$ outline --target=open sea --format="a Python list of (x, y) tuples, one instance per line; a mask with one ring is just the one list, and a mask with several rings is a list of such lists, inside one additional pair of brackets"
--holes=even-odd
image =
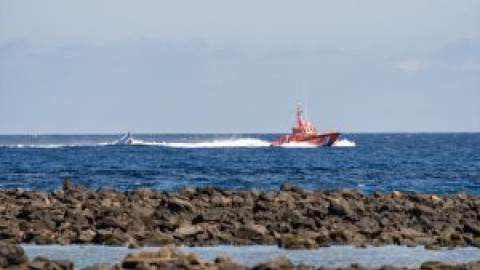
[(278, 189), (281, 183), (288, 182), (309, 189), (329, 189), (350, 188), (369, 193), (377, 191), (386, 192), (393, 190), (442, 194), (463, 192), (480, 196), (480, 133), (453, 133), (423, 134), (344, 134), (341, 140), (333, 147), (310, 147), (306, 145), (290, 145), (286, 147), (270, 147), (269, 141), (277, 138), (280, 134), (134, 134), (134, 145), (114, 145), (123, 134), (111, 135), (0, 135), (0, 188), (19, 188), (49, 190), (60, 188), (65, 177), (92, 188), (109, 187), (124, 190), (146, 187), (165, 190), (177, 189), (185, 185), (196, 186), (212, 185), (236, 189)]

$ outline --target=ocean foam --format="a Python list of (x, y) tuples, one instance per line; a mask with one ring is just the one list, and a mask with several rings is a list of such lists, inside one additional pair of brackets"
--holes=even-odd
[[(132, 141), (130, 145), (137, 145), (154, 146), (165, 146), (163, 142), (162, 143), (151, 141), (147, 141), (135, 139), (132, 139)], [(125, 145), (127, 144), (122, 144)]]
[(24, 144), (10, 145), (0, 145), (0, 147), (14, 148), (18, 148), (20, 149), (24, 148), (26, 149), (30, 148), (35, 149), (54, 149), (58, 148), (71, 147), (100, 146), (108, 145), (111, 143), (100, 143), (96, 144), (32, 144), (28, 145)]
[(331, 146), (336, 147), (355, 147), (356, 145), (357, 144), (353, 141), (346, 139), (341, 139), (339, 140), (338, 140)]
[(289, 143), (284, 143), (280, 145), (280, 147), (287, 148), (315, 148), (319, 146), (317, 145), (306, 142), (287, 142)]
[(4, 147), (15, 148), (44, 148), (42, 149), (59, 148), (64, 147), (64, 145), (49, 144), (47, 145), (29, 145), (20, 144), (16, 145), (9, 145)]
[(56, 144), (31, 144), (3, 145), (3, 147), (14, 148), (61, 148), (65, 147), (98, 146), (125, 146), (130, 145), (137, 146), (141, 145), (148, 146), (155, 146), (175, 148), (240, 148), (251, 148), (268, 147), (272, 145), (269, 141), (253, 138), (240, 138), (236, 139), (220, 139), (204, 141), (178, 142), (162, 142), (148, 141), (136, 139), (132, 139), (131, 144), (127, 144), (117, 140), (111, 142), (89, 143)]
[(227, 139), (217, 140), (198, 142), (164, 142), (160, 144), (157, 143), (156, 145), (160, 145), (168, 147), (177, 148), (251, 148), (268, 147), (272, 144), (268, 141), (252, 138), (241, 138), (237, 139)]

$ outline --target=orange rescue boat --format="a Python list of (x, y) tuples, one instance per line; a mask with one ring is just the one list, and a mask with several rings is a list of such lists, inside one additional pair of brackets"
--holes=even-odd
[(284, 135), (277, 140), (271, 142), (272, 146), (281, 146), (285, 144), (292, 143), (307, 143), (318, 146), (331, 146), (336, 142), (342, 133), (336, 132), (338, 131), (320, 132), (316, 131), (316, 127), (303, 116), (303, 110), (299, 103), (297, 109), (296, 121), (296, 125), (292, 129), (292, 134), (288, 135)]

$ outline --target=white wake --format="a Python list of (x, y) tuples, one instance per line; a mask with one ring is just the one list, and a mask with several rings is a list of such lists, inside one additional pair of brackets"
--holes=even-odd
[(65, 145), (57, 144), (42, 144), (38, 145), (32, 144), (28, 145), (24, 144), (19, 144), (15, 145), (6, 145), (2, 147), (15, 148), (36, 148), (47, 149), (51, 149), (65, 147)]
[(43, 149), (54, 149), (58, 148), (75, 147), (91, 147), (100, 146), (113, 145), (113, 143), (75, 143), (73, 144), (26, 144), (6, 145), (0, 145), (0, 147), (14, 148), (18, 148), (22, 149), (22, 148)]
[[(186, 148), (190, 149), (201, 148), (255, 148), (268, 147), (272, 146), (270, 141), (253, 138), (232, 138), (228, 139), (218, 139), (202, 141), (184, 142), (162, 142), (148, 141), (136, 139), (132, 139), (131, 145), (137, 145), (154, 146), (176, 148)], [(111, 142), (84, 143), (62, 144), (28, 144), (6, 145), (3, 147), (16, 148), (54, 148), (71, 147), (94, 146), (122, 145), (118, 140)], [(283, 148), (314, 148), (319, 146), (305, 142), (291, 142), (289, 143), (285, 143), (279, 146)], [(356, 147), (356, 142), (346, 139), (340, 139), (331, 146), (336, 147)]]
[(242, 138), (238, 139), (224, 139), (208, 141), (196, 142), (169, 142), (155, 143), (155, 145), (158, 145), (175, 148), (239, 148), (241, 147), (246, 148), (251, 148), (268, 147), (272, 144), (270, 142), (263, 140), (251, 138)]
[(287, 142), (289, 143), (284, 143), (278, 146), (285, 148), (315, 148), (320, 146), (306, 142)]
[(356, 145), (357, 144), (353, 141), (349, 140), (345, 138), (346, 139), (341, 139), (336, 141), (332, 146), (335, 147), (355, 147)]

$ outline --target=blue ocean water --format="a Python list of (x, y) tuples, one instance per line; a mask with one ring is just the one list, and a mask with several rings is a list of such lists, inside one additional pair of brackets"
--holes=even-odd
[(0, 135), (0, 188), (21, 188), (49, 190), (60, 188), (64, 178), (70, 178), (75, 182), (94, 188), (105, 186), (124, 190), (145, 187), (167, 190), (177, 189), (185, 185), (198, 186), (212, 185), (230, 188), (278, 189), (281, 183), (288, 182), (309, 189), (323, 189), (354, 188), (368, 193), (377, 191), (384, 192), (395, 190), (441, 194), (463, 192), (480, 196), (480, 133), (454, 133), (450, 134), (345, 134), (339, 146), (314, 148), (297, 145), (288, 148), (270, 147), (268, 141), (275, 139), (279, 134), (187, 134), (143, 134), (135, 135), (135, 145), (112, 145), (121, 135)]

